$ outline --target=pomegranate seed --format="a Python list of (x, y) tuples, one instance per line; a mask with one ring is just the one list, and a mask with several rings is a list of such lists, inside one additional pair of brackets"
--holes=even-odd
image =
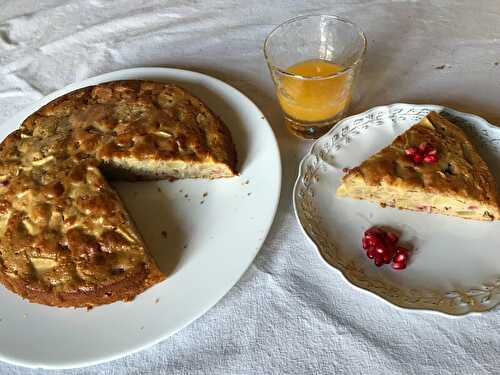
[(387, 252), (383, 254), (383, 260), (385, 264), (389, 264), (391, 261), (393, 257), (393, 252)]
[(369, 233), (365, 235), (364, 238), (366, 238), (367, 241), (370, 241), (375, 239), (379, 239), (380, 235), (371, 233)]
[(390, 264), (392, 261), (392, 267), (399, 270), (406, 268), (409, 255), (408, 249), (396, 246), (399, 239), (397, 234), (393, 232), (389, 232), (377, 227), (373, 227), (366, 230), (361, 242), (362, 245), (369, 259), (373, 259), (376, 266), (380, 267), (384, 264)]
[(407, 264), (406, 265), (406, 260), (403, 262), (395, 262), (393, 261), (392, 265), (391, 263), (392, 268), (399, 270), (405, 269)]
[(438, 161), (436, 149), (432, 145), (427, 142), (422, 142), (416, 147), (413, 146), (408, 148), (404, 151), (407, 156), (416, 164), (420, 164), (423, 162), (430, 163), (434, 163)]
[(421, 164), (424, 158), (425, 157), (421, 154), (415, 154), (412, 159), (415, 164)]
[(384, 240), (383, 246), (385, 251), (392, 254), (393, 253), (395, 252), (395, 248), (393, 243), (386, 237)]
[(409, 250), (403, 247), (398, 247), (397, 246), (395, 254), (396, 253), (398, 255), (402, 254), (406, 256), (408, 256), (409, 252)]
[(398, 239), (399, 239), (397, 235), (395, 233), (391, 232), (387, 232), (387, 239), (392, 243), (397, 243)]
[(377, 227), (372, 227), (368, 229), (364, 232), (365, 237), (370, 235), (375, 236), (383, 235), (384, 233), (384, 231)]
[(424, 162), (430, 164), (436, 163), (438, 160), (437, 155), (433, 154), (427, 154), (423, 159)]
[(367, 239), (367, 241), (370, 247), (377, 248), (382, 246), (382, 241), (380, 239), (376, 237), (371, 237), (373, 238)]
[(422, 142), (418, 147), (419, 150), (425, 153), (426, 152), (428, 147), (429, 147), (429, 144), (426, 142)]
[(378, 267), (382, 266), (384, 262), (383, 259), (384, 258), (380, 255), (375, 255), (374, 260), (375, 265)]
[(405, 149), (405, 153), (406, 155), (411, 157), (412, 156), (413, 156), (418, 153), (418, 149), (415, 147), (412, 147)]
[(398, 269), (398, 270), (406, 268), (408, 256), (408, 251), (406, 248), (398, 247), (396, 251), (396, 255), (394, 256), (392, 266), (394, 269)]
[(393, 260), (394, 263), (399, 263), (406, 262), (407, 256), (406, 254), (400, 253), (394, 256), (392, 260)]
[(366, 238), (364, 236), (362, 239), (362, 246), (364, 250), (366, 250), (370, 247)]

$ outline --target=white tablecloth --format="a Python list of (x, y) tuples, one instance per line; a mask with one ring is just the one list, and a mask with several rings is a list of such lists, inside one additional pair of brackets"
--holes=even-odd
[[(284, 129), (262, 54), (262, 44), (267, 33), (278, 23), (300, 14), (313, 13), (337, 14), (352, 19), (366, 31), (369, 46), (360, 86), (361, 98), (351, 112), (359, 112), (375, 105), (397, 102), (437, 103), (478, 114), (500, 125), (500, 64), (500, 5), (496, 0), (437, 0), (429, 1), (363, 0), (285, 1), (235, 0), (121, 1), (99, 0), (2, 0), (0, 6), (0, 122), (35, 100), (74, 81), (118, 69), (141, 66), (168, 66), (197, 70), (222, 79), (241, 90), (261, 108), (271, 122), (280, 144), (284, 170), (282, 197), (274, 225), (256, 260), (236, 286), (209, 312), (190, 326), (158, 345), (126, 358), (84, 369), (64, 371), (69, 374), (202, 374), (357, 373), (376, 374), (405, 373), (480, 374), (500, 371), (500, 312), (454, 319), (423, 313), (400, 311), (366, 293), (349, 287), (337, 272), (326, 267), (301, 232), (292, 211), (291, 192), (299, 161), (311, 144), (291, 137)], [(0, 363), (0, 374), (21, 374), (35, 371)]]

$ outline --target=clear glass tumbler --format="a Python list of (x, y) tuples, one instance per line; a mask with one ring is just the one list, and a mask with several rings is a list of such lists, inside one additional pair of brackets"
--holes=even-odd
[(267, 37), (264, 44), (264, 53), (276, 90), (278, 99), (285, 116), (285, 123), (290, 131), (301, 138), (312, 139), (317, 138), (324, 134), (346, 114), (351, 101), (353, 89), (366, 49), (367, 43), (364, 34), (354, 23), (336, 16), (326, 15), (308, 15), (291, 19), (276, 27)]

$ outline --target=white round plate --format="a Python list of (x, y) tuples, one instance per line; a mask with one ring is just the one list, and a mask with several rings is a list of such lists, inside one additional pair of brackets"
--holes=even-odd
[(24, 118), (48, 102), (75, 89), (108, 81), (130, 79), (147, 79), (178, 83), (202, 99), (229, 127), (238, 152), (240, 176), (216, 181), (189, 180), (129, 183), (115, 184), (160, 268), (169, 274), (167, 280), (151, 288), (128, 304), (120, 302), (91, 309), (63, 309), (28, 303), (0, 286), (0, 360), (28, 367), (59, 368), (80, 367), (115, 359), (150, 346), (168, 337), (202, 315), (224, 296), (238, 280), (256, 256), (272, 224), (279, 198), (281, 183), (281, 164), (276, 140), (268, 123), (258, 108), (240, 92), (217, 79), (195, 72), (164, 68), (136, 68), (109, 73), (68, 86), (48, 96), (0, 126), (0, 139), (18, 127)]
[[(328, 133), (317, 141), (302, 162), (294, 190), (294, 204), (296, 215), (306, 234), (315, 244), (324, 260), (342, 273), (351, 284), (373, 293), (397, 306), (405, 308), (431, 310), (453, 315), (462, 315), (473, 312), (481, 312), (494, 308), (500, 301), (500, 222), (479, 222), (444, 216), (381, 207), (373, 203), (334, 196), (345, 168), (352, 168), (392, 142), (399, 135), (421, 119), (430, 111), (440, 112), (464, 129), (499, 182), (500, 167), (500, 129), (474, 115), (462, 113), (436, 105), (393, 104), (374, 108), (366, 112), (347, 118), (340, 122)], [(361, 247), (362, 232), (373, 225), (389, 226), (402, 233), (401, 241), (414, 249), (408, 268), (399, 272), (388, 265), (378, 268), (366, 256)]]

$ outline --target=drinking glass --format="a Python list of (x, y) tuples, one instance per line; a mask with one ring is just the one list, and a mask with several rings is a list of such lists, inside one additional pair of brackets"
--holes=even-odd
[(350, 104), (354, 86), (366, 49), (367, 43), (364, 34), (354, 23), (336, 16), (328, 15), (308, 15), (294, 18), (285, 22), (274, 29), (267, 37), (264, 44), (264, 54), (275, 86), (278, 99), (284, 114), (286, 126), (294, 134), (302, 138), (311, 139), (317, 138), (324, 134), (347, 113)]

